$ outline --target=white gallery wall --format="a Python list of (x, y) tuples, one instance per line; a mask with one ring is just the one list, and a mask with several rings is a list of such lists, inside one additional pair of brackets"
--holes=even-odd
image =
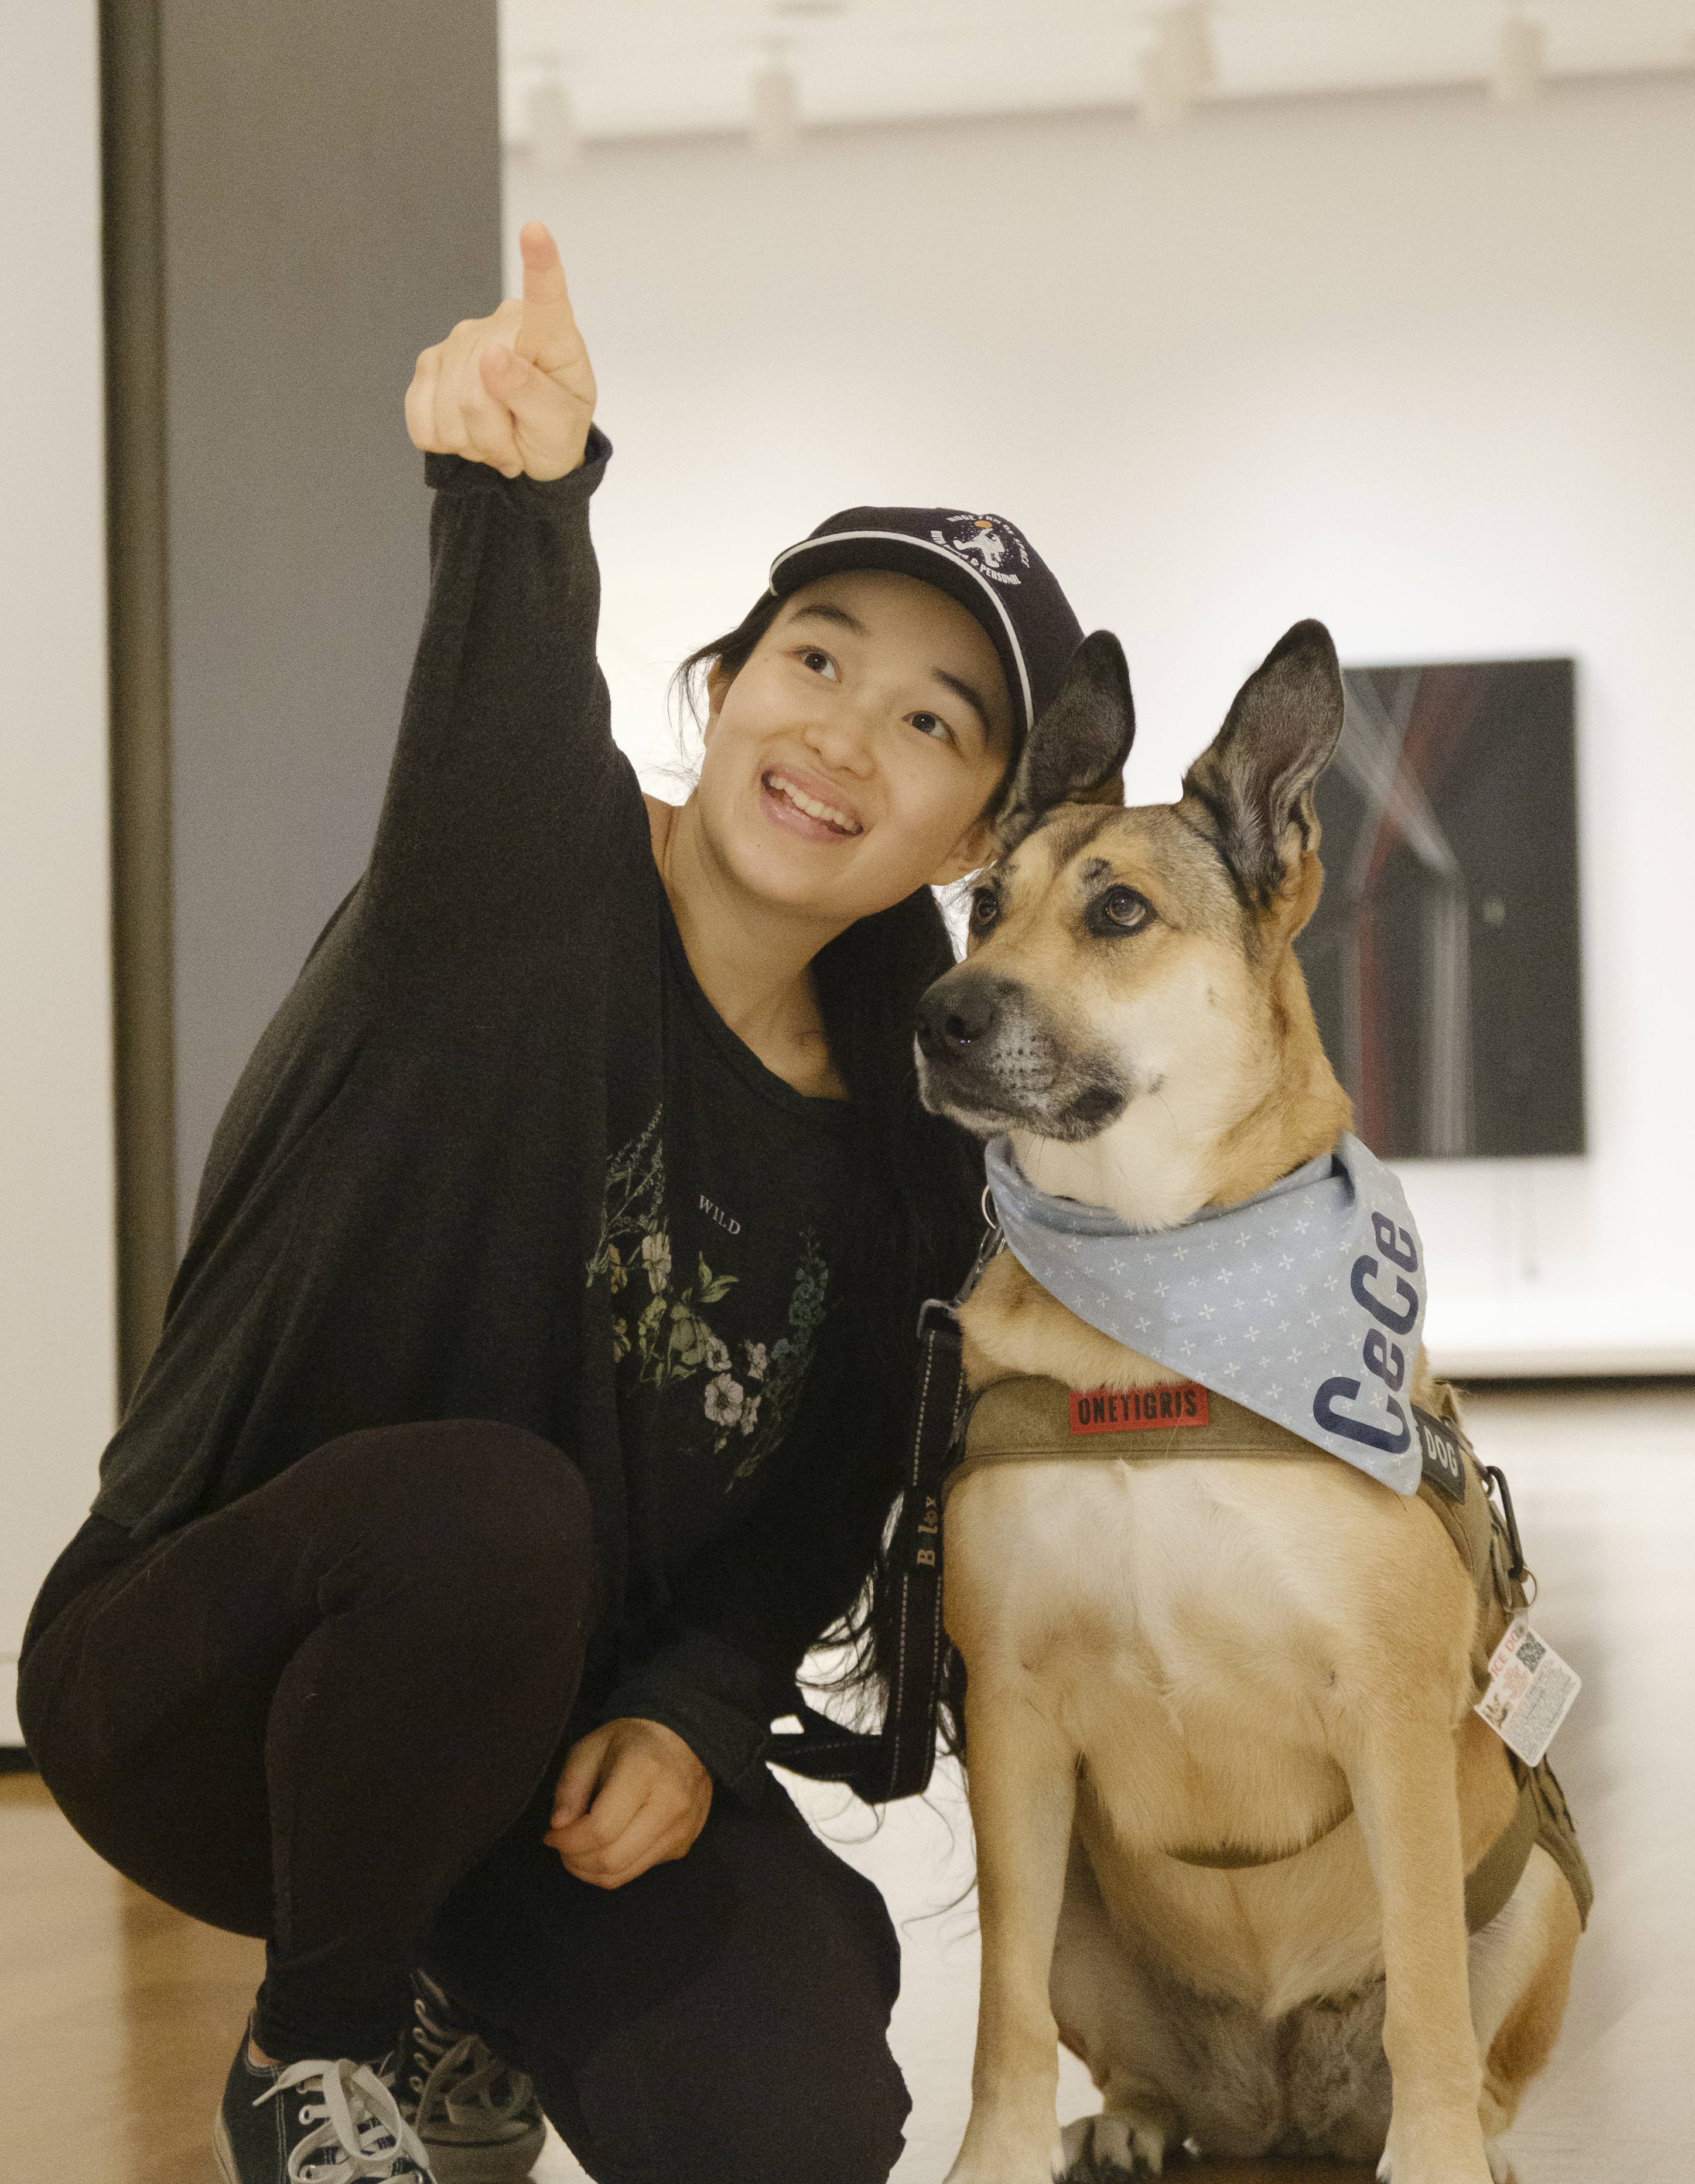
[(80, 1523), (94, 1488), (97, 1457), (113, 1426), (115, 1380), (107, 805), (103, 460), (97, 11), (92, 0), (13, 0), (0, 14), (0, 471), (5, 517), (0, 526), (0, 1746), (18, 1741), (12, 1710), (15, 1653), (30, 1602), (47, 1562)]
[(1588, 1158), (1406, 1164), (1433, 1272), (1432, 1349), (1457, 1373), (1695, 1368), (1695, 1173), (1681, 1150), (1695, 1047), (1683, 886), (1695, 760), (1687, 633), (1695, 583), (1695, 78), (1558, 86), (1530, 110), (1499, 112), (1476, 90), (1231, 106), (1162, 133), (1113, 114), (828, 131), (788, 159), (762, 159), (728, 137), (593, 145), (580, 167), (553, 176), (509, 154), (505, 217), (510, 279), (519, 224), (542, 216), (560, 237), (618, 455), (595, 506), (616, 730), (656, 788), (674, 752), (663, 700), (669, 666), (752, 603), (772, 554), (836, 508), (863, 501), (946, 503), (1013, 516), (1058, 569), (1086, 624), (1115, 627), (1128, 645), (1142, 722), (1131, 781), (1137, 801), (1169, 798), (1240, 680), (1290, 621), (1312, 613), (1331, 623), (1345, 660), (1364, 664), (1573, 654), (1578, 662)]

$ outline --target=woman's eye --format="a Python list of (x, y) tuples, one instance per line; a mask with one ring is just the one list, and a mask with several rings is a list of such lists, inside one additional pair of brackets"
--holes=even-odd
[(1109, 891), (1102, 899), (1099, 905), (1102, 915), (1114, 928), (1124, 930), (1134, 930), (1146, 923), (1152, 914), (1151, 906), (1144, 897), (1128, 887), (1117, 887)]
[(978, 931), (986, 931), (997, 922), (999, 909), (998, 898), (992, 889), (979, 887), (973, 894), (970, 916), (972, 926)]
[(802, 664), (815, 673), (839, 680), (835, 663), (827, 653), (818, 649), (809, 649), (801, 655)]
[(937, 716), (926, 712), (920, 712), (907, 716), (909, 723), (920, 730), (925, 735), (940, 739), (952, 740), (953, 733), (948, 725)]

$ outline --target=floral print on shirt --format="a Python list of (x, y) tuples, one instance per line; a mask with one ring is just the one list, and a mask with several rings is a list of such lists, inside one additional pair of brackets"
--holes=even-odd
[(719, 1455), (739, 1439), (747, 1443), (725, 1484), (726, 1493), (750, 1477), (781, 1440), (811, 1365), (825, 1315), (830, 1271), (816, 1235), (806, 1229), (788, 1309), (788, 1333), (768, 1342), (742, 1340), (740, 1361), (712, 1327), (706, 1313), (736, 1284), (737, 1276), (713, 1272), (702, 1254), (686, 1282), (675, 1267), (666, 1213), (665, 1169), (660, 1108), (645, 1128), (609, 1162), (599, 1245), (586, 1269), (589, 1287), (604, 1277), (610, 1294), (614, 1359), (632, 1385), (661, 1392), (704, 1376), (702, 1406)]

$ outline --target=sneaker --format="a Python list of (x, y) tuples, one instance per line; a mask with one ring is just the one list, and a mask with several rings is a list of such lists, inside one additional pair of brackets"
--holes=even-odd
[(530, 2078), (492, 2053), (481, 2038), (455, 2024), (453, 2003), (439, 1986), (422, 1973), (414, 1973), (414, 2020), (399, 2053), (398, 2099), (402, 2111), (425, 2148), (437, 2184), (518, 2184), (529, 2176), (546, 2141), (545, 2122)]
[(322, 2059), (270, 2066), (253, 2064), (244, 2034), (214, 2123), (214, 2151), (225, 2184), (434, 2184), (425, 2149), (401, 2115), (393, 2094), (392, 2060), (381, 2065)]

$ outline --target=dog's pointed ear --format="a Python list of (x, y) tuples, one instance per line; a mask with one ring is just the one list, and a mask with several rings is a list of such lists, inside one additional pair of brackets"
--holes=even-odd
[(1084, 639), (1072, 655), (1059, 690), (1032, 725), (994, 831), (999, 853), (1005, 855), (1053, 807), (1066, 802), (1123, 803), (1123, 769), (1133, 741), (1136, 724), (1127, 665), (1119, 640), (1108, 631), (1098, 631)]
[(1345, 698), (1336, 649), (1325, 625), (1308, 619), (1291, 627), (1238, 693), (1214, 743), (1194, 761), (1183, 778), (1183, 803), (1192, 807), (1187, 816), (1212, 838), (1245, 902), (1264, 911), (1282, 889), (1293, 858), (1313, 844), (1318, 829), (1311, 792), (1340, 738)]

